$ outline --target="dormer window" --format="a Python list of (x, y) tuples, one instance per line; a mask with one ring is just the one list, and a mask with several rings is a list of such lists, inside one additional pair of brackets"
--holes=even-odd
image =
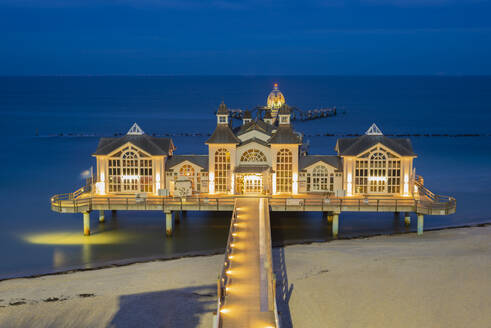
[(289, 124), (289, 116), (285, 115), (280, 115), (280, 124)]
[(223, 115), (224, 116), (218, 116), (218, 123), (225, 124), (227, 123), (227, 117)]

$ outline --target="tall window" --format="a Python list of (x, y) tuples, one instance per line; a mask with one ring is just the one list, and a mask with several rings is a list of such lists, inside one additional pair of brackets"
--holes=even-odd
[(357, 161), (356, 159), (355, 170), (355, 193), (360, 193), (358, 194), (367, 193), (368, 191), (368, 171), (369, 163), (368, 159), (358, 159)]
[(263, 152), (260, 151), (256, 149), (250, 149), (243, 153), (243, 155), (241, 157), (240, 161), (243, 162), (266, 162), (266, 158)]
[(140, 175), (139, 179), (140, 183), (140, 191), (143, 192), (152, 192), (153, 190), (152, 175), (152, 160), (148, 158), (146, 159), (140, 159)]
[(228, 191), (230, 167), (230, 153), (225, 149), (218, 149), (215, 154), (215, 192), (226, 192)]
[(108, 160), (108, 184), (109, 192), (121, 192), (121, 159), (112, 158)]
[(124, 150), (115, 154), (108, 159), (108, 186), (109, 192), (153, 192), (153, 184), (152, 175), (153, 177), (152, 159), (136, 150), (130, 146)]
[(400, 193), (401, 177), (401, 161), (397, 159), (389, 159), (388, 162), (388, 193)]
[(328, 189), (328, 176), (329, 176), (327, 168), (321, 165), (320, 165), (316, 167), (315, 167), (312, 174), (312, 190), (315, 191), (323, 191)]
[(376, 152), (371, 155), (370, 160), (370, 176), (369, 180), (370, 192), (377, 193), (381, 193), (386, 192), (387, 178), (387, 163), (385, 154), (380, 152)]
[(285, 149), (281, 149), (277, 155), (277, 159), (276, 170), (277, 192), (292, 192), (292, 159), (293, 159), (291, 150)]
[(138, 191), (138, 156), (134, 151), (128, 151), (122, 154), (122, 173), (123, 191)]
[(334, 191), (334, 174), (332, 173), (329, 174), (328, 169), (322, 165), (318, 165), (313, 169), (312, 174), (312, 178), (308, 177), (308, 184), (311, 180), (311, 186), (312, 187), (308, 186), (308, 191)]

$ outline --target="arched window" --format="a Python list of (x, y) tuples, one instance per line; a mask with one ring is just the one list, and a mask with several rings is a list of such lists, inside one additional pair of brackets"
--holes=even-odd
[(195, 172), (194, 168), (190, 165), (188, 164), (184, 164), (179, 170), (179, 175), (182, 176), (189, 178), (192, 184), (192, 189), (195, 190)]
[(115, 154), (108, 159), (108, 176), (109, 192), (153, 192), (153, 184), (152, 159), (140, 152), (130, 146), (120, 152)]
[(286, 149), (282, 149), (277, 153), (276, 174), (276, 180), (277, 192), (292, 192), (292, 163), (293, 159), (291, 150)]
[(240, 161), (243, 162), (266, 162), (266, 157), (263, 152), (260, 151), (256, 149), (250, 149), (243, 153), (243, 155), (241, 157)]
[(230, 163), (230, 153), (225, 149), (218, 149), (215, 154), (215, 192), (227, 192), (229, 183)]
[(190, 165), (188, 164), (186, 164), (182, 166), (179, 171), (180, 176), (194, 177), (195, 171), (194, 173), (194, 168)]
[(317, 165), (313, 170), (312, 175), (312, 191), (333, 191), (334, 187), (333, 185), (334, 181), (334, 177), (333, 173), (329, 174), (328, 170), (325, 166), (321, 165)]
[(366, 153), (355, 160), (355, 193), (361, 194), (372, 193), (391, 193), (395, 194), (400, 193), (401, 175), (401, 160), (396, 156), (377, 147), (373, 153)]
[(387, 162), (386, 155), (379, 151), (374, 153), (370, 157), (370, 167), (369, 182), (370, 192), (377, 193), (382, 193), (386, 192), (387, 180)]

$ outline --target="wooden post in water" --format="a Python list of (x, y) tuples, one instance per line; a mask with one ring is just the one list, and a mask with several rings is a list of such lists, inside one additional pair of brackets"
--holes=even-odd
[(332, 227), (332, 233), (335, 238), (338, 236), (339, 222), (339, 213), (335, 213), (333, 214)]
[(407, 226), (409, 226), (411, 222), (410, 214), (411, 213), (407, 212), (405, 214), (405, 219), (404, 219), (406, 227)]
[(83, 216), (84, 230), (84, 235), (86, 236), (90, 236), (90, 211), (85, 211), (87, 212), (83, 212)]
[(169, 212), (165, 212), (166, 218), (166, 234), (167, 236), (171, 236), (173, 232), (174, 223), (174, 219), (173, 214), (170, 210)]
[(422, 214), (418, 214), (417, 229), (417, 235), (419, 236), (423, 235), (424, 217), (424, 215)]

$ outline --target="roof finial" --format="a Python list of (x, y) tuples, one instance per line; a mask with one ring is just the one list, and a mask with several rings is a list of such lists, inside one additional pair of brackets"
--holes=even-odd
[(375, 123), (373, 123), (369, 129), (364, 133), (367, 135), (383, 135), (383, 134), (380, 129), (379, 129)]
[(143, 135), (144, 133), (144, 131), (140, 128), (136, 122), (135, 122), (127, 133), (127, 135)]

